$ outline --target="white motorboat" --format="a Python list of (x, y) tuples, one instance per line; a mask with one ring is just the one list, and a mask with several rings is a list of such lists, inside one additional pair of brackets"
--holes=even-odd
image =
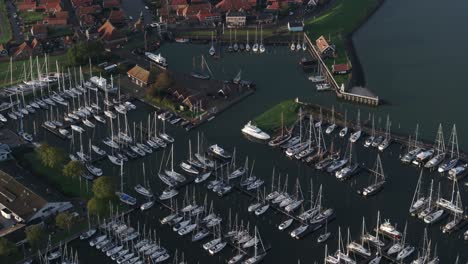
[(251, 121), (249, 121), (242, 129), (241, 131), (245, 134), (254, 138), (261, 140), (269, 140), (270, 138), (270, 136), (266, 133), (264, 132), (256, 126), (251, 123)]
[(200, 174), (199, 173), (199, 171), (193, 166), (185, 162), (181, 162), (180, 165), (181, 168), (188, 173), (196, 175)]
[(209, 150), (210, 152), (222, 158), (227, 159), (231, 158), (233, 156), (218, 145), (216, 144), (211, 146), (210, 145)]
[(155, 63), (163, 67), (167, 67), (168, 65), (166, 58), (162, 57), (160, 53), (158, 54), (154, 54), (150, 52), (145, 52), (145, 56), (150, 60)]

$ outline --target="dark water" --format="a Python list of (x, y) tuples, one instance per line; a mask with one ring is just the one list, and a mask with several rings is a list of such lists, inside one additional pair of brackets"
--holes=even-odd
[[(291, 53), (287, 48), (270, 48), (267, 54), (258, 55), (236, 54), (225, 55), (219, 62), (207, 59), (216, 79), (232, 78), (241, 67), (244, 78), (255, 80), (258, 86), (256, 93), (220, 115), (213, 121), (187, 134), (183, 129), (168, 127), (177, 140), (175, 147), (175, 160), (187, 158), (188, 148), (188, 138), (195, 145), (197, 132), (203, 132), (209, 143), (217, 143), (231, 150), (236, 147), (239, 161), (246, 157), (256, 160), (254, 174), (265, 179), (268, 187), (273, 166), (284, 175), (288, 174), (291, 193), (296, 178), (300, 178), (304, 194), (308, 194), (308, 182), (313, 179), (315, 192), (322, 183), (324, 190), (324, 205), (336, 209), (337, 219), (328, 226), (334, 237), (328, 243), (330, 250), (336, 250), (337, 227), (341, 226), (344, 231), (350, 226), (352, 238), (358, 239), (362, 217), (366, 218), (368, 231), (375, 226), (377, 210), (381, 211), (382, 218), (398, 223), (399, 230), (408, 222), (408, 241), (420, 248), (425, 225), (408, 216), (408, 210), (419, 173), (416, 168), (402, 165), (398, 159), (400, 152), (399, 146), (392, 145), (382, 157), (384, 169), (387, 175), (387, 184), (380, 194), (370, 199), (363, 199), (356, 194), (356, 190), (366, 185), (369, 176), (363, 172), (349, 182), (340, 182), (330, 175), (318, 172), (295, 161), (289, 160), (280, 152), (263, 145), (250, 142), (242, 136), (240, 130), (246, 122), (282, 100), (298, 97), (305, 101), (336, 107), (340, 112), (348, 108), (351, 114), (358, 107), (337, 101), (329, 94), (316, 92), (297, 64), (303, 53)], [(463, 132), (467, 130), (460, 110), (463, 106), (464, 95), (460, 55), (467, 55), (463, 47), (468, 38), (459, 27), (463, 26), (461, 14), (468, 4), (460, 0), (451, 1), (450, 5), (442, 6), (434, 0), (429, 2), (395, 0), (386, 2), (380, 11), (355, 35), (355, 42), (366, 73), (368, 85), (392, 104), (375, 109), (360, 107), (364, 120), (370, 111), (382, 118), (389, 112), (396, 130), (412, 132), (417, 121), (423, 126), (423, 137), (432, 138), (438, 122), (449, 124), (457, 121), (461, 144), (467, 144), (463, 139)], [(277, 227), (284, 217), (271, 211), (258, 218), (246, 212), (251, 200), (235, 191), (223, 199), (207, 192), (204, 184), (196, 187), (197, 198), (200, 204), (206, 193), (209, 201), (213, 200), (216, 212), (222, 215), (226, 227), (229, 208), (245, 222), (258, 226), (264, 242), (272, 247), (263, 263), (296, 263), (299, 258), (302, 263), (322, 262), (324, 246), (316, 243), (318, 231), (301, 240), (291, 240), (289, 233), (278, 231)], [(169, 212), (156, 206), (149, 211), (132, 215), (133, 226), (142, 225), (156, 229), (163, 245), (173, 253), (177, 249), (184, 252), (190, 263), (224, 263), (233, 253), (228, 247), (219, 255), (211, 258), (201, 247), (201, 243), (191, 243), (189, 238), (179, 236), (157, 221)], [(453, 263), (458, 253), (463, 263), (467, 260), (466, 245), (462, 239), (462, 231), (449, 235), (442, 234), (439, 224), (428, 228), (429, 235), (433, 244), (437, 243), (441, 263)], [(207, 53), (208, 46), (166, 45), (160, 51), (168, 58), (171, 68), (188, 73), (192, 67), (192, 57)], [(142, 182), (141, 160), (129, 162), (125, 169), (125, 187), (130, 193), (134, 185)], [(112, 263), (104, 255), (82, 243), (76, 242), (71, 245), (80, 250), (80, 259), (86, 263)], [(162, 153), (160, 152), (144, 159), (151, 185), (155, 192), (161, 191), (161, 184), (155, 173), (158, 169)], [(424, 180), (425, 187), (431, 179), (440, 182), (445, 196), (450, 195), (451, 183), (436, 174), (425, 173)], [(361, 146), (358, 155), (360, 162), (372, 167), (376, 155), (375, 150), (363, 150)], [(131, 113), (130, 120), (144, 120), (151, 110), (139, 105), (139, 110)], [(118, 169), (105, 161), (102, 165), (105, 169), (105, 174), (118, 178)], [(90, 135), (97, 140), (103, 132)], [(463, 201), (467, 201), (465, 186), (463, 190)], [(177, 200), (183, 200), (183, 190)], [(448, 42), (452, 48), (445, 48)], [(442, 107), (435, 107), (439, 102)]]

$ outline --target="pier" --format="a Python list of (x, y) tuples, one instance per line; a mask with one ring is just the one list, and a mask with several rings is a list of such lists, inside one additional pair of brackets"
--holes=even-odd
[(349, 91), (345, 90), (344, 83), (340, 86), (338, 84), (317, 50), (315, 46), (305, 32), (304, 34), (305, 43), (308, 47), (309, 54), (315, 59), (317, 60), (317, 66), (325, 78), (326, 83), (330, 84), (331, 88), (335, 93), (337, 97), (351, 102), (373, 106), (378, 106), (380, 102), (379, 97), (372, 94), (365, 88), (359, 87), (354, 88)]

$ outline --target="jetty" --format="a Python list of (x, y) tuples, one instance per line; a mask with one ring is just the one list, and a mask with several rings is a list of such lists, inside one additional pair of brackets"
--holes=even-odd
[(315, 46), (305, 32), (304, 34), (305, 43), (308, 47), (309, 54), (317, 61), (317, 66), (325, 78), (325, 82), (329, 84), (331, 88), (335, 93), (337, 98), (339, 98), (355, 103), (368, 105), (373, 106), (378, 106), (380, 102), (379, 97), (372, 94), (368, 89), (361, 87), (357, 87), (353, 88), (348, 91), (345, 88), (344, 84), (338, 85), (333, 75), (323, 60), (321, 55), (317, 50)]

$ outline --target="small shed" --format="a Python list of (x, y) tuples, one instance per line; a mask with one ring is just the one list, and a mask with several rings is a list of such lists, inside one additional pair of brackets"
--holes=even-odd
[(350, 66), (347, 64), (334, 64), (332, 67), (332, 73), (336, 75), (341, 75), (348, 74), (350, 70)]

